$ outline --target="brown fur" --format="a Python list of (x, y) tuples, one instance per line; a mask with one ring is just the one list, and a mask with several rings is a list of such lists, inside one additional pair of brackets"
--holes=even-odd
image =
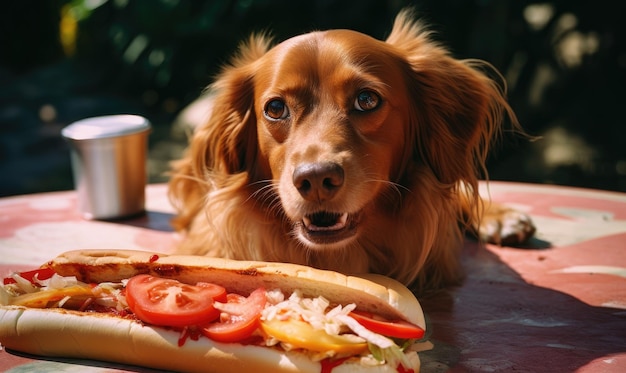
[[(373, 272), (385, 274), (417, 288), (437, 286), (457, 280), (460, 275), (458, 255), (466, 225), (478, 228), (482, 206), (477, 184), (490, 146), (500, 132), (504, 116), (517, 128), (515, 117), (505, 99), (503, 89), (483, 71), (492, 71), (486, 63), (473, 60), (457, 60), (429, 38), (429, 33), (406, 11), (400, 13), (386, 42), (353, 31), (335, 30), (308, 33), (288, 40), (271, 49), (268, 37), (253, 36), (211, 87), (214, 98), (211, 118), (196, 129), (186, 156), (175, 164), (169, 195), (179, 213), (173, 224), (185, 234), (178, 252), (233, 258), (300, 263), (343, 272)], [(303, 217), (321, 210), (352, 213), (350, 223), (357, 234), (343, 241), (314, 244), (301, 238)], [(299, 191), (294, 172), (303, 164), (335, 164), (342, 168), (341, 181), (331, 180), (333, 192), (326, 195), (323, 188), (306, 196)], [(277, 120), (268, 118), (263, 111), (272, 99), (284, 100), (290, 116)], [(355, 111), (354, 103), (363, 91), (366, 106), (370, 91), (380, 98), (379, 106), (370, 111)]]

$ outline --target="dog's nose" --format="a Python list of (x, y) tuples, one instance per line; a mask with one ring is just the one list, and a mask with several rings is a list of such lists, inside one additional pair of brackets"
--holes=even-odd
[(300, 165), (294, 170), (293, 177), (293, 183), (303, 198), (310, 201), (324, 201), (333, 197), (343, 184), (344, 180), (344, 170), (339, 164), (332, 162), (321, 162), (319, 163), (308, 163)]

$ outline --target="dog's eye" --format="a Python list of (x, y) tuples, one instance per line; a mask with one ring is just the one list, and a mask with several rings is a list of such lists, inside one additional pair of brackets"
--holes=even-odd
[(363, 112), (372, 110), (378, 107), (381, 101), (380, 97), (375, 92), (368, 90), (363, 91), (359, 92), (355, 100), (354, 105), (355, 109)]
[(273, 99), (266, 104), (264, 111), (266, 117), (271, 120), (279, 120), (287, 118), (289, 115), (289, 110), (284, 101), (277, 99)]

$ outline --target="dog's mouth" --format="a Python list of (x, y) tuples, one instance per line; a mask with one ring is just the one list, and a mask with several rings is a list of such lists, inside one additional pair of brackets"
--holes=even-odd
[(358, 214), (341, 213), (325, 211), (318, 211), (304, 216), (299, 225), (300, 236), (313, 244), (324, 245), (334, 244), (352, 237), (356, 235), (358, 219)]

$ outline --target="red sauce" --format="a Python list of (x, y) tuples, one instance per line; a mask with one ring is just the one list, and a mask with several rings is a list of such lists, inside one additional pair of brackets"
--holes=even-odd
[(344, 358), (336, 359), (332, 359), (328, 358), (320, 361), (321, 365), (321, 373), (331, 373), (334, 368), (344, 363), (348, 358), (346, 357)]
[(178, 346), (181, 347), (185, 344), (189, 336), (189, 328), (184, 327), (182, 330), (178, 340)]
[(399, 363), (396, 369), (398, 373), (414, 373), (416, 372), (412, 369), (408, 369), (404, 367), (401, 363)]
[(101, 305), (95, 302), (91, 302), (84, 310), (84, 312), (92, 312), (102, 314), (109, 314), (118, 317), (131, 320), (140, 321), (129, 309), (118, 310), (114, 308)]
[(149, 262), (152, 263), (156, 262), (159, 258), (159, 255), (153, 254), (155, 255), (153, 255), (149, 258)]
[(264, 339), (262, 336), (258, 335), (253, 335), (245, 339), (238, 341), (237, 343), (244, 345), (264, 346)]
[(181, 347), (185, 344), (188, 339), (190, 339), (196, 341), (200, 339), (201, 333), (197, 328), (193, 327), (182, 327), (184, 328), (178, 330), (180, 330), (180, 335), (178, 341), (178, 346)]

